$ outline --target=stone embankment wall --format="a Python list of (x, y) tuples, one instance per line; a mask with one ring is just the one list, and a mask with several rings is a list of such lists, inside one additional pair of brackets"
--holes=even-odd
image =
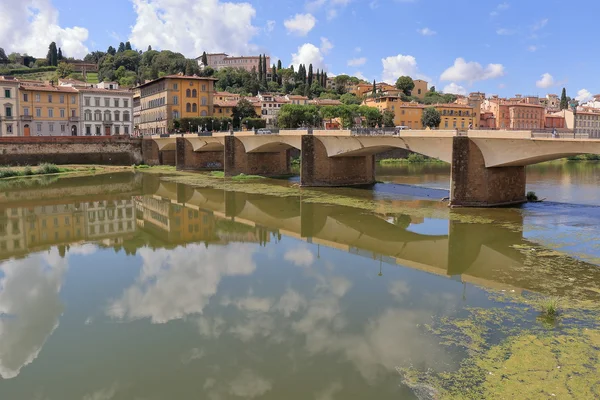
[(83, 136), (61, 137), (39, 137), (0, 137), (0, 165), (36, 165), (42, 163), (67, 164), (131, 165), (142, 163), (142, 140), (119, 136), (105, 137), (87, 137)]

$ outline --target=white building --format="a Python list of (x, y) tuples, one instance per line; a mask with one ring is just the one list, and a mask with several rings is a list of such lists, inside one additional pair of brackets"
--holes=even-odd
[(108, 237), (121, 235), (135, 232), (136, 228), (135, 217), (135, 208), (133, 200), (129, 199), (127, 200), (101, 201), (95, 202), (89, 202), (86, 207), (86, 220), (87, 238), (90, 240), (97, 240), (104, 239)]
[(18, 91), (19, 83), (16, 79), (8, 77), (0, 76), (0, 136), (11, 136), (18, 135), (19, 131), (18, 126), (19, 122), (18, 115), (18, 107), (19, 95)]
[(262, 94), (258, 93), (257, 97), (260, 103), (261, 107), (261, 118), (266, 120), (267, 125), (274, 125), (277, 119), (277, 117), (282, 106), (291, 102), (285, 97), (275, 95), (267, 93)]
[[(227, 67), (244, 69), (249, 72), (253, 70), (257, 72), (260, 68), (259, 63), (260, 56), (230, 56), (224, 53), (214, 53), (210, 54), (207, 54), (208, 67), (218, 70)], [(267, 74), (270, 75), (271, 71), (270, 56), (266, 56)], [(196, 59), (200, 67), (203, 67), (202, 60), (202, 55)]]
[(80, 92), (80, 103), (82, 120), (80, 128), (82, 135), (90, 136), (93, 135), (129, 135), (134, 133), (133, 124), (133, 92), (129, 90), (121, 90), (116, 82), (104, 82), (97, 85), (93, 88), (80, 88), (76, 89)]

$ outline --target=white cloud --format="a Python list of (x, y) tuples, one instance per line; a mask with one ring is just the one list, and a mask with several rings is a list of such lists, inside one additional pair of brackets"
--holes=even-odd
[(536, 22), (532, 27), (532, 31), (537, 31), (543, 29), (547, 24), (549, 20), (547, 18)]
[(321, 47), (320, 49), (323, 54), (326, 55), (332, 50), (334, 46), (327, 38), (323, 37), (321, 37)]
[(308, 13), (306, 14), (297, 14), (293, 17), (289, 19), (284, 21), (284, 25), (290, 34), (295, 34), (299, 36), (305, 36), (315, 27), (317, 20), (312, 14)]
[(498, 88), (501, 89), (502, 89), (506, 88), (506, 84), (504, 83), (500, 83), (499, 85), (498, 83)]
[(272, 32), (275, 28), (276, 24), (276, 21), (270, 20), (268, 20), (266, 26), (265, 30), (268, 32)]
[(452, 82), (444, 87), (443, 90), (444, 93), (457, 94), (462, 95), (466, 95), (467, 91), (464, 87)]
[(362, 48), (360, 47), (356, 47), (355, 50), (355, 52), (360, 53), (362, 50)]
[(180, 52), (189, 57), (196, 57), (204, 51), (211, 52), (219, 51), (234, 54), (248, 54), (254, 47), (249, 41), (259, 32), (258, 28), (252, 25), (252, 21), (256, 14), (255, 9), (249, 3), (240, 3), (222, 2), (218, 0), (206, 0), (201, 2), (189, 0), (132, 0), (137, 17), (135, 24), (132, 29), (129, 40), (135, 47), (145, 49), (150, 44), (154, 48), (165, 49)]
[(492, 79), (500, 77), (504, 75), (504, 66), (501, 64), (489, 64), (485, 67), (476, 62), (467, 62), (462, 58), (457, 58), (452, 66), (445, 70), (442, 74), (440, 79), (443, 81), (453, 81), (457, 82), (466, 81), (470, 83), (477, 81)]
[(360, 79), (365, 81), (369, 81), (369, 79), (367, 79), (361, 71), (357, 71), (352, 75)]
[(496, 32), (498, 35), (502, 35), (506, 36), (513, 35), (517, 32), (516, 31), (512, 29), (502, 28), (500, 28), (496, 30)]
[(350, 66), (361, 66), (365, 64), (367, 60), (367, 58), (363, 57), (359, 57), (361, 58), (356, 58), (348, 60), (347, 65)]
[(329, 9), (327, 13), (327, 20), (331, 20), (336, 18), (338, 14), (338, 11), (335, 9)]
[(491, 12), (490, 11), (490, 16), (494, 17), (499, 15), (501, 11), (507, 10), (510, 6), (509, 3), (505, 2), (500, 4)]
[(554, 86), (556, 83), (552, 75), (548, 73), (543, 73), (540, 80), (536, 81), (536, 86), (539, 88), (548, 88)]
[(89, 52), (85, 44), (88, 39), (88, 30), (77, 26), (64, 28), (59, 25), (59, 13), (52, 5), (50, 0), (22, 0), (16, 1), (2, 2), (2, 22), (0, 26), (0, 37), (7, 53), (14, 52), (26, 53), (38, 57), (46, 57), (49, 43), (53, 41), (61, 48), (65, 56), (82, 58)]
[(250, 370), (245, 370), (231, 382), (229, 391), (232, 395), (247, 399), (250, 399), (261, 396), (270, 391), (272, 387), (272, 383), (268, 380), (262, 377)]
[(432, 36), (437, 34), (437, 32), (430, 29), (431, 28), (426, 27), (425, 28), (419, 29), (418, 28), (417, 32), (424, 36)]
[(528, 45), (528, 51), (533, 52), (537, 51), (538, 49), (538, 47), (534, 45), (530, 45), (529, 47)]
[(586, 89), (582, 89), (577, 92), (576, 100), (579, 101), (580, 104), (583, 103), (590, 101), (593, 97), (592, 93)]
[(331, 20), (337, 17), (338, 13), (338, 10), (348, 5), (352, 0), (313, 0), (306, 3), (306, 9), (310, 12), (316, 12), (323, 8), (327, 8), (327, 19)]
[(321, 69), (325, 68), (324, 57), (321, 50), (314, 45), (310, 43), (306, 43), (298, 48), (297, 53), (292, 54), (292, 64), (296, 69), (301, 64), (308, 65), (312, 63), (313, 64), (313, 68), (317, 68)]
[(382, 77), (383, 81), (394, 84), (399, 76), (409, 76), (421, 79), (428, 80), (430, 79), (419, 72), (416, 59), (410, 55), (405, 55), (399, 54), (396, 56), (392, 56), (382, 59), (383, 71), (383, 75)]

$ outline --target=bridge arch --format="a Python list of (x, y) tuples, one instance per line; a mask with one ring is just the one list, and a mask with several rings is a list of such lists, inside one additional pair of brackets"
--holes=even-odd
[(194, 138), (185, 138), (190, 143), (192, 147), (194, 152), (207, 152), (224, 151), (224, 138), (216, 137), (198, 137)]
[(256, 135), (254, 136), (237, 137), (243, 145), (247, 153), (275, 153), (294, 148), (300, 150), (301, 148), (301, 136), (290, 136), (268, 135)]

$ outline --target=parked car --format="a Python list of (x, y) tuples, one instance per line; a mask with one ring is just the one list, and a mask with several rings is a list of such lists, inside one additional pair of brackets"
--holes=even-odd
[(263, 128), (257, 130), (256, 134), (272, 134), (271, 130)]

